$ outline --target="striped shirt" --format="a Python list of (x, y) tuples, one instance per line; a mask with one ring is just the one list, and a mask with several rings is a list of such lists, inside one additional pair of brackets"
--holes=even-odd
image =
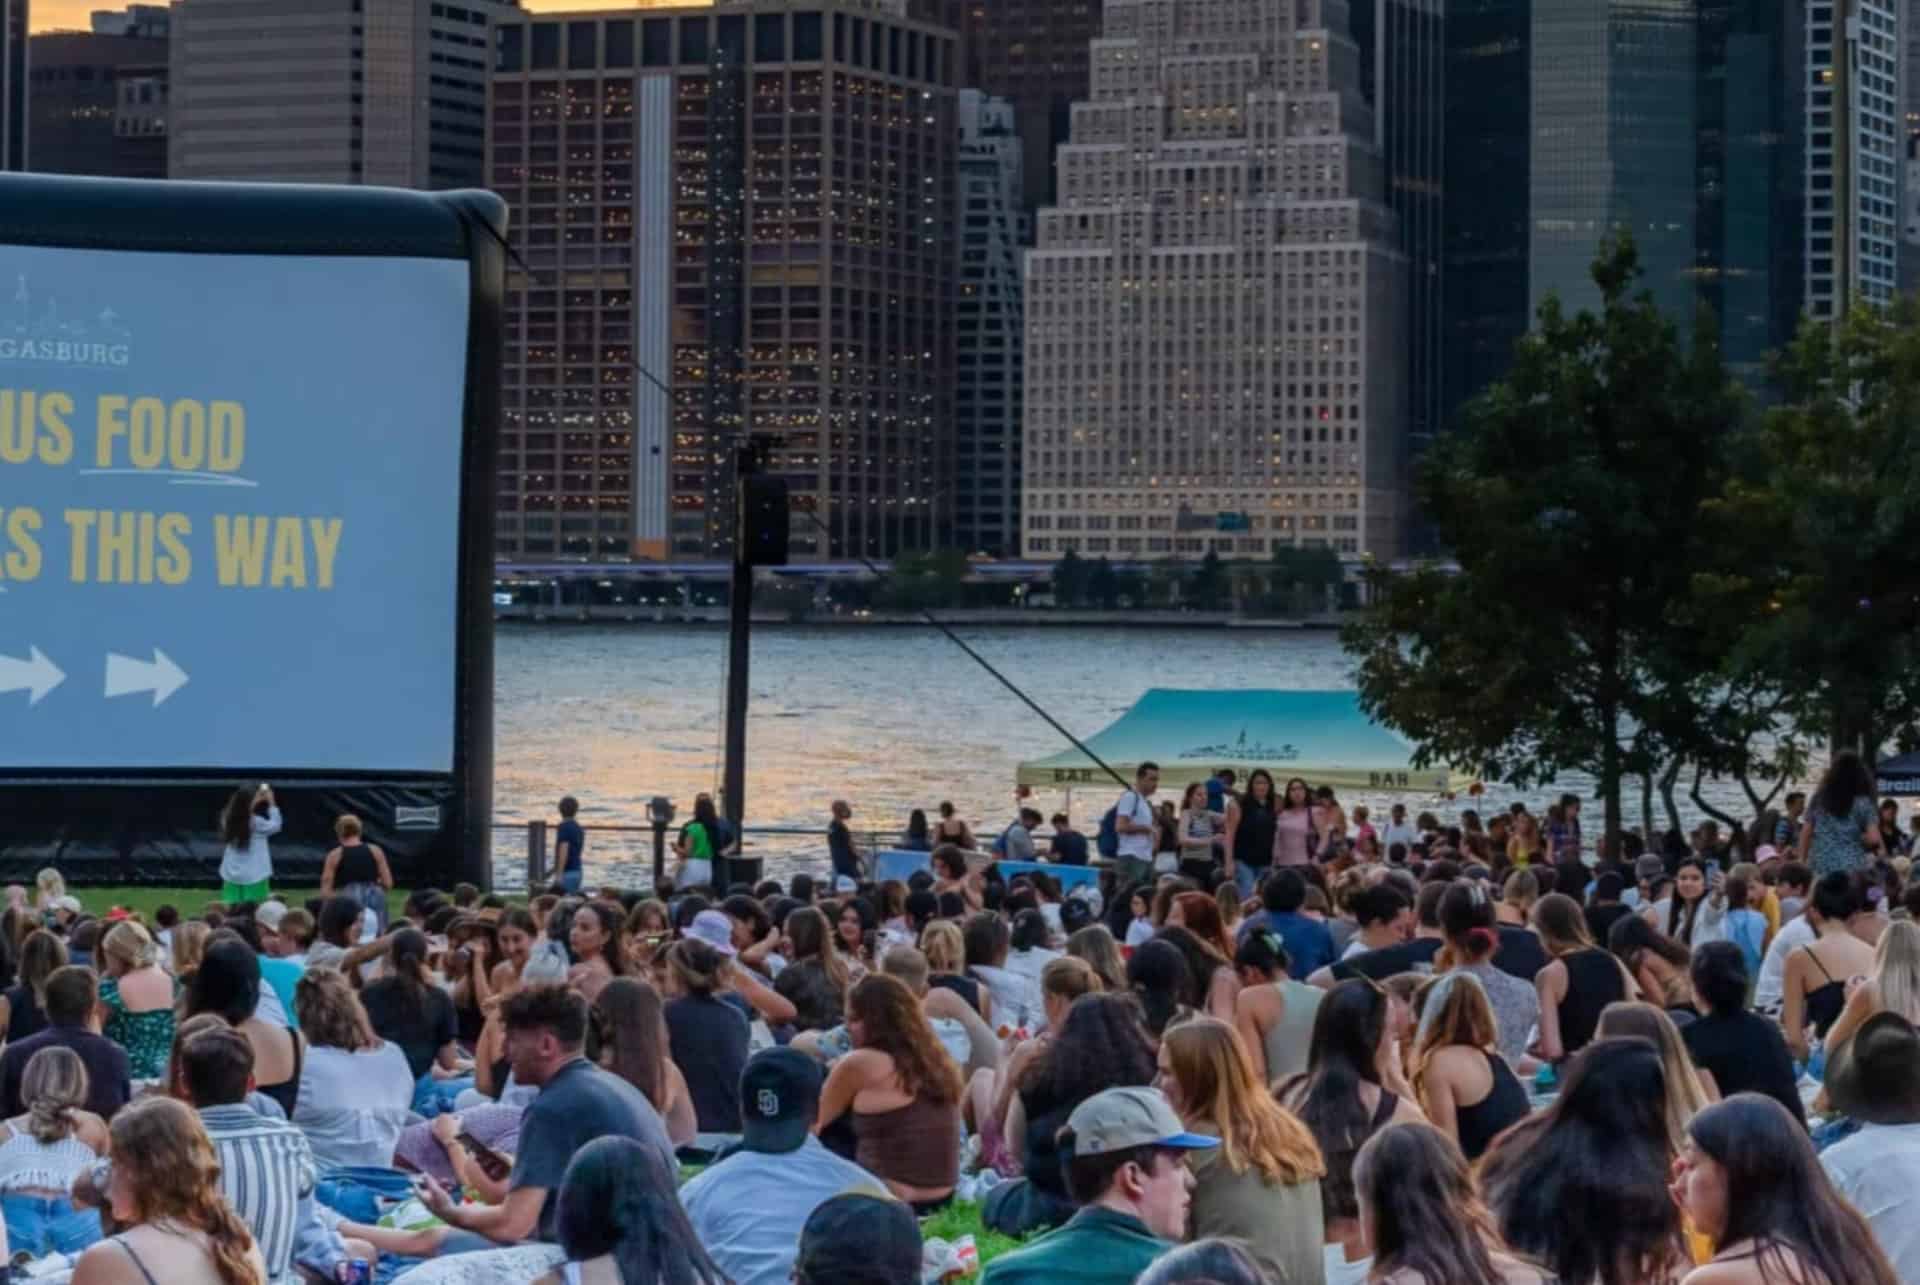
[(219, 1187), (241, 1221), (249, 1227), (260, 1247), (267, 1269), (267, 1285), (298, 1285), (292, 1259), (304, 1202), (312, 1196), (316, 1181), (315, 1167), (305, 1134), (290, 1124), (264, 1117), (243, 1103), (202, 1108), (198, 1113), (216, 1151), (220, 1169)]

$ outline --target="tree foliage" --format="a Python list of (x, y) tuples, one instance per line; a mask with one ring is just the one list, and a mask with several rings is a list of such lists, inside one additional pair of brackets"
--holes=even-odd
[(1436, 441), (1416, 482), (1417, 498), (1459, 570), (1426, 567), (1400, 576), (1380, 568), (1369, 575), (1370, 606), (1344, 632), (1344, 643), (1357, 661), (1361, 702), (1370, 715), (1410, 736), (1421, 763), (1449, 762), (1524, 788), (1579, 769), (1597, 778), (1609, 837), (1619, 833), (1621, 781), (1697, 749), (1688, 722), (1700, 690), (1669, 648), (1675, 621), (1686, 617), (1694, 570), (1710, 551), (1702, 512), (1723, 489), (1727, 447), (1741, 419), (1741, 394), (1724, 372), (1710, 326), (1700, 325), (1686, 346), (1646, 292), (1632, 292), (1640, 269), (1630, 239), (1606, 242), (1592, 269), (1603, 307), (1568, 317), (1552, 296), (1539, 309), (1536, 328), (1519, 342), (1509, 375), (1468, 404), (1458, 429)]

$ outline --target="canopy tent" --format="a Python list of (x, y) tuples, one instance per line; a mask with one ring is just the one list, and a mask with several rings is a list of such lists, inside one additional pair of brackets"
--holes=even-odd
[(1913, 751), (1882, 760), (1876, 765), (1875, 773), (1879, 790), (1883, 795), (1902, 796), (1920, 796), (1920, 751)]
[[(1265, 768), (1280, 782), (1291, 776), (1346, 789), (1440, 793), (1466, 791), (1472, 778), (1438, 766), (1416, 770), (1411, 764), (1413, 749), (1395, 733), (1372, 722), (1362, 711), (1354, 691), (1207, 690), (1150, 689), (1117, 721), (1085, 741), (1094, 754), (1130, 781), (1139, 762), (1157, 762), (1163, 792), (1206, 779), (1222, 768), (1233, 768), (1242, 782), (1253, 768)], [(1112, 786), (1113, 782), (1087, 754), (1074, 749), (1018, 765), (1018, 785), (1063, 788)]]

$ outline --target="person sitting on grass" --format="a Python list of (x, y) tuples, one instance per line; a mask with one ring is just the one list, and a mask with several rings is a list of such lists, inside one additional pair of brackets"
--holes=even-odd
[(691, 1180), (680, 1190), (680, 1200), (700, 1240), (735, 1285), (785, 1285), (793, 1276), (802, 1229), (821, 1202), (845, 1191), (884, 1192), (881, 1179), (830, 1151), (811, 1133), (825, 1076), (816, 1061), (795, 1049), (773, 1048), (754, 1054), (740, 1079), (740, 1099), (745, 1107), (741, 1145)]
[(1166, 1099), (1155, 1089), (1132, 1087), (1107, 1090), (1085, 1101), (1073, 1112), (1060, 1138), (1069, 1192), (1081, 1209), (1063, 1226), (1016, 1252), (997, 1259), (988, 1268), (982, 1285), (1053, 1285), (1061, 1279), (1082, 1285), (1131, 1285), (1139, 1274), (1186, 1235), (1193, 1176), (1184, 1161), (1187, 1152), (1219, 1147), (1220, 1139), (1188, 1133)]
[(181, 1018), (207, 1013), (215, 1014), (242, 1033), (255, 1050), (255, 1088), (281, 1105), (282, 1114), (289, 1117), (296, 1105), (305, 1046), (298, 1032), (289, 1026), (272, 1024), (256, 1016), (263, 985), (256, 954), (239, 935), (223, 928), (210, 938), (203, 957), (185, 990)]
[(23, 1096), (24, 1070), (35, 1053), (46, 1047), (70, 1047), (86, 1066), (88, 1079), (85, 1109), (107, 1121), (128, 1102), (131, 1094), (129, 1057), (123, 1048), (90, 1029), (98, 1001), (96, 977), (89, 969), (67, 965), (54, 971), (45, 984), (47, 1027), (29, 1038), (9, 1043), (0, 1054), (0, 1118), (12, 1119), (26, 1113), (28, 1105)]
[(653, 1150), (627, 1137), (604, 1137), (589, 1143), (568, 1164), (558, 1197), (557, 1233), (566, 1261), (535, 1280), (534, 1285), (624, 1285), (629, 1282), (671, 1282), (675, 1285), (727, 1285), (727, 1281), (690, 1225), (675, 1192), (675, 1168)]
[(900, 1202), (870, 1193), (848, 1193), (829, 1198), (814, 1211), (803, 1228), (792, 1278), (794, 1285), (919, 1285), (923, 1248), (920, 1230), (911, 1210)]
[[(895, 977), (876, 973), (857, 983), (848, 994), (847, 1015), (853, 1050), (836, 1062), (823, 1089), (816, 1130), (844, 1155), (849, 1149), (860, 1165), (881, 1177), (895, 1196), (914, 1203), (921, 1214), (948, 1203), (958, 1179), (961, 1103), (965, 1085), (958, 1068), (939, 1042), (909, 987)], [(827, 1131), (845, 1116), (843, 1129)]]
[(73, 1179), (90, 1168), (108, 1146), (108, 1130), (99, 1117), (82, 1109), (89, 1088), (85, 1066), (71, 1049), (55, 1047), (40, 1050), (26, 1065), (22, 1087), (29, 1114), (0, 1124), (0, 1213), (4, 1213), (8, 1249), (37, 1257), (56, 1252), (77, 1254), (101, 1238), (99, 1212), (75, 1207), (68, 1195)]
[(502, 1004), (507, 1051), (516, 1083), (541, 1089), (526, 1112), (505, 1199), (495, 1206), (458, 1205), (431, 1176), (422, 1179), (422, 1199), (429, 1211), (448, 1225), (437, 1249), (444, 1254), (515, 1245), (531, 1239), (556, 1240), (555, 1208), (558, 1189), (574, 1153), (594, 1139), (607, 1136), (629, 1137), (654, 1149), (668, 1167), (677, 1163), (662, 1120), (640, 1091), (623, 1079), (596, 1066), (584, 1056), (588, 1007), (581, 996), (560, 985), (531, 985), (515, 993)]

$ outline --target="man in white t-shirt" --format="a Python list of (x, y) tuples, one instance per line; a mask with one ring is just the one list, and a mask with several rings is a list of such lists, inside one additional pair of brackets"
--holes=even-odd
[(1387, 854), (1394, 844), (1401, 844), (1409, 856), (1418, 836), (1416, 828), (1408, 822), (1404, 803), (1392, 804), (1389, 823), (1380, 829), (1379, 839), (1382, 855)]
[(1123, 793), (1115, 809), (1115, 828), (1118, 838), (1118, 860), (1122, 886), (1147, 881), (1151, 876), (1156, 834), (1152, 798), (1158, 787), (1159, 769), (1156, 763), (1144, 762), (1137, 768), (1134, 788)]

